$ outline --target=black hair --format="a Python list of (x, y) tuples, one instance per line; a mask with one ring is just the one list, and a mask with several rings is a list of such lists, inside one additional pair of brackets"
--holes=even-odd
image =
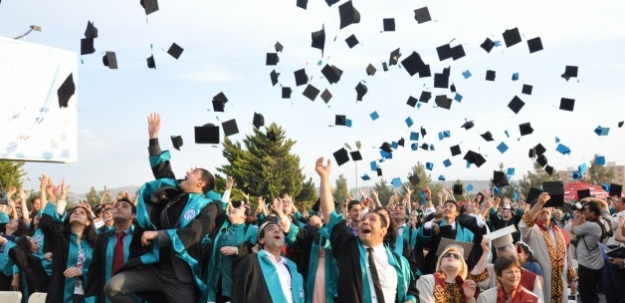
[(356, 205), (360, 205), (361, 204), (359, 200), (352, 200), (347, 204), (348, 206), (348, 211), (351, 211), (352, 207)]
[(498, 256), (494, 263), (494, 269), (497, 276), (501, 276), (503, 271), (512, 267), (517, 267), (515, 268), (521, 269), (521, 265), (517, 258), (512, 256)]
[(129, 198), (123, 197), (119, 199), (114, 203), (116, 204), (120, 202), (124, 202), (129, 204), (131, 208), (132, 214), (136, 214), (136, 206), (128, 199)]
[(81, 208), (85, 211), (87, 215), (87, 219), (91, 224), (85, 227), (83, 231), (83, 239), (87, 241), (92, 247), (96, 244), (97, 236), (93, 219), (90, 215), (90, 211), (86, 207), (82, 206), (75, 206), (69, 211), (68, 211), (65, 219), (62, 225), (61, 230), (64, 236), (65, 236), (69, 239), (71, 231), (70, 218), (73, 213), (76, 209)]
[(16, 241), (15, 244), (23, 251), (28, 254), (32, 253), (32, 244), (29, 237), (25, 235), (24, 236), (20, 236)]
[(387, 222), (385, 216), (379, 213), (379, 211), (386, 211), (389, 215), (390, 218), (390, 213), (386, 208), (380, 207), (378, 207), (374, 209), (374, 213), (376, 213), (380, 218), (382, 228), (383, 227), (387, 227), (387, 232), (384, 237), (383, 242), (386, 243), (393, 248), (395, 247), (396, 240), (398, 236), (397, 233), (397, 229), (393, 220), (390, 220), (390, 222)]
[(205, 194), (210, 191), (214, 189), (215, 185), (215, 179), (213, 175), (207, 170), (202, 168), (198, 168), (197, 171), (200, 171), (200, 178), (205, 184), (202, 188), (203, 193)]
[(601, 209), (598, 203), (594, 201), (591, 201), (584, 204), (584, 207), (588, 207), (588, 210), (595, 214), (595, 216), (600, 217), (601, 215)]

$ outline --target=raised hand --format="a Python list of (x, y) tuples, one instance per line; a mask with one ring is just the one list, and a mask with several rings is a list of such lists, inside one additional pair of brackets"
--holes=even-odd
[(47, 175), (42, 174), (40, 178), (39, 176), (40, 186), (40, 188), (42, 192), (46, 192), (45, 191), (49, 182), (49, 177), (45, 176)]
[(465, 298), (470, 299), (474, 299), (474, 297), (476, 290), (476, 285), (475, 281), (471, 280), (472, 279), (466, 279), (462, 285), (463, 291)]
[(226, 180), (226, 190), (232, 190), (233, 184), (234, 186), (234, 181), (232, 177), (233, 176), (228, 176)]
[(52, 179), (48, 179), (48, 183), (46, 187), (46, 192), (50, 201), (57, 201), (57, 197), (59, 192), (59, 188), (56, 187)]
[(431, 194), (432, 194), (430, 189), (429, 186), (424, 189), (424, 194), (427, 201), (431, 200)]
[(318, 173), (320, 177), (329, 177), (331, 170), (331, 162), (328, 158), (326, 166), (324, 164), (323, 157), (322, 157), (318, 159), (317, 158), (315, 169), (317, 173)]
[(378, 196), (379, 198), (378, 193), (376, 189), (371, 189), (371, 193), (374, 197), (378, 198)]
[(27, 196), (23, 188), (22, 187), (19, 191), (19, 196), (21, 200), (21, 201), (25, 203), (26, 201)]
[(148, 129), (149, 137), (150, 139), (154, 139), (158, 138), (158, 134), (160, 130), (160, 125), (161, 119), (159, 114), (157, 113), (151, 113), (148, 118)]
[(17, 192), (17, 188), (15, 186), (11, 186), (7, 192), (7, 198), (11, 199), (12, 196)]
[(538, 202), (540, 205), (544, 205), (547, 201), (549, 201), (551, 197), (550, 197), (549, 193), (545, 192), (544, 192), (540, 194), (538, 198)]
[(66, 184), (64, 179), (62, 179), (62, 182), (60, 186), (61, 198), (61, 200), (66, 200), (67, 196), (70, 186), (69, 184)]

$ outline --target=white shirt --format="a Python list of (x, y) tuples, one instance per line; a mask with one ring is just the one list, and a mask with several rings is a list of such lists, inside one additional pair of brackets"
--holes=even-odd
[[(430, 220), (432, 221), (427, 222), (424, 224), (424, 228), (429, 230), (430, 229), (432, 228), (432, 225), (435, 220), (435, 219)], [(447, 224), (450, 225), (451, 225), (452, 230), (455, 230), (456, 228), (456, 223), (455, 221), (451, 224)]]
[(404, 230), (407, 226), (407, 224), (405, 223), (401, 225), (400, 224), (397, 228), (397, 231), (399, 236), (403, 235), (404, 231)]
[(618, 227), (620, 217), (625, 216), (625, 211), (621, 211), (612, 215), (611, 224), (612, 229), (613, 233), (613, 236), (608, 239), (607, 245), (610, 246), (614, 245), (615, 246), (623, 246), (623, 243), (620, 242), (615, 240), (616, 232), (616, 231)]
[(293, 303), (293, 299), (291, 287), (291, 275), (287, 267), (285, 258), (280, 258), (280, 261), (276, 260), (275, 256), (267, 252), (267, 255), (271, 261), (274, 266), (276, 267), (281, 286), (283, 293), (286, 298), (288, 303)]
[[(396, 270), (389, 262), (389, 257), (383, 244), (373, 247), (374, 255), (373, 257), (380, 282), (380, 285), (384, 294), (384, 302), (395, 302), (397, 291), (398, 279)], [(373, 281), (372, 278), (369, 263), (368, 264), (369, 253), (366, 252), (367, 268), (367, 272), (369, 287), (372, 298), (372, 303), (376, 303), (378, 302)], [(365, 246), (365, 251), (367, 247)]]

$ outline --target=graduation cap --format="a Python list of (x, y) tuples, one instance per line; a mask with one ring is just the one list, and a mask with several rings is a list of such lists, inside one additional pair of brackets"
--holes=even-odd
[(213, 110), (216, 112), (224, 112), (225, 106), (222, 100), (212, 100)]
[(155, 60), (153, 55), (152, 55), (146, 59), (146, 61), (148, 68), (151, 68), (156, 69)]
[(96, 51), (94, 47), (94, 39), (92, 38), (84, 38), (82, 39), (81, 40), (81, 55), (85, 55), (94, 53)]
[(284, 47), (280, 42), (276, 42), (274, 46), (274, 47), (277, 53), (278, 52), (282, 52), (284, 48)]
[(540, 37), (536, 37), (527, 41), (530, 53), (534, 53), (544, 49), (540, 38)]
[(599, 136), (607, 136), (609, 133), (610, 128), (606, 127), (599, 126), (593, 131)]
[(491, 39), (487, 38), (486, 39), (480, 46), (482, 48), (488, 53), (493, 49), (495, 45), (493, 41)]
[(503, 142), (501, 142), (497, 147), (497, 148), (502, 154), (506, 152), (508, 150), (508, 146)]
[(466, 153), (464, 158), (467, 162), (471, 164), (475, 164), (478, 168), (482, 166), (486, 161), (486, 160), (481, 154), (474, 152), (470, 150)]
[(514, 243), (512, 234), (517, 231), (517, 230), (514, 224), (513, 224), (506, 227), (496, 230), (484, 235), (484, 238), (491, 240), (494, 248), (501, 248)]
[(360, 151), (351, 151), (350, 154), (352, 161), (361, 161), (363, 159), (361, 154)]
[(320, 91), (315, 87), (310, 84), (309, 84), (303, 92), (304, 97), (305, 96), (312, 101), (314, 101), (318, 95)]
[(567, 81), (571, 78), (576, 78), (578, 74), (578, 67), (576, 66), (567, 66), (566, 65), (564, 74), (561, 75), (561, 77), (566, 79)]
[(582, 200), (582, 199), (591, 197), (591, 193), (589, 189), (585, 189), (583, 190), (578, 190), (577, 193), (578, 200)]
[(231, 119), (222, 123), (222, 127), (224, 131), (224, 133), (226, 137), (240, 133), (239, 132), (238, 127), (235, 119)]
[(391, 66), (396, 65), (400, 57), (401, 57), (400, 48), (396, 49), (397, 50), (392, 51), (389, 57), (389, 66)]
[(536, 161), (542, 166), (540, 167), (543, 167), (547, 165), (548, 163), (548, 161), (545, 155), (543, 154), (538, 157)]
[(265, 120), (263, 115), (258, 113), (254, 113), (253, 122), (254, 127), (259, 128), (265, 125)]
[(376, 170), (377, 174), (377, 176), (382, 176), (382, 169), (381, 168), (377, 168)]
[(460, 127), (462, 128), (466, 128), (464, 129), (469, 130), (475, 126), (474, 122), (472, 121), (467, 121)]
[(214, 100), (220, 101), (225, 104), (229, 101), (225, 94), (222, 92), (221, 92), (217, 94), (213, 97), (213, 101)]
[(330, 84), (333, 84), (338, 83), (343, 72), (343, 71), (338, 68), (337, 67), (332, 65), (326, 64), (322, 70), (321, 71), (322, 75), (323, 74)]
[(297, 0), (296, 5), (298, 7), (303, 9), (307, 9), (308, 0)]
[(173, 145), (175, 149), (180, 150), (180, 148), (183, 144), (183, 140), (181, 136), (171, 136), (171, 140)]
[(575, 101), (574, 99), (565, 98), (561, 98), (560, 105), (559, 109), (562, 110), (571, 111), (571, 113), (574, 109)]
[(410, 182), (413, 186), (417, 186), (420, 182), (421, 181), (418, 175), (416, 174), (409, 176), (409, 178), (408, 178)]
[(527, 123), (521, 124), (520, 123), (519, 127), (521, 135), (522, 136), (528, 135), (533, 133), (534, 130), (533, 129), (531, 126), (530, 122)]
[(466, 54), (464, 50), (462, 45), (457, 45), (451, 49), (452, 54), (452, 58), (454, 61), (459, 59), (465, 56)]
[(454, 184), (453, 189), (453, 194), (456, 195), (463, 195), (464, 191), (463, 186), (462, 184)]
[(366, 69), (366, 72), (368, 76), (372, 76), (375, 75), (375, 74), (377, 70), (372, 64), (369, 64)]
[(407, 57), (402, 61), (402, 65), (409, 74), (411, 76), (413, 76), (419, 72), (425, 64), (422, 60), (420, 55), (417, 52), (413, 51), (412, 54)]
[(429, 64), (425, 64), (421, 66), (419, 70), (419, 77), (422, 78), (431, 77), (431, 71), (430, 66)]
[(516, 114), (520, 111), (525, 104), (518, 96), (514, 96), (514, 97), (507, 106)]
[(322, 26), (322, 30), (320, 30), (311, 34), (312, 41), (311, 43), (311, 47), (319, 49), (323, 52), (324, 51), (325, 41), (326, 36), (325, 35), (325, 31), (324, 26)]
[(368, 90), (367, 86), (359, 82), (355, 88), (355, 89), (357, 93), (357, 101), (362, 101), (362, 99), (367, 92)]
[(506, 45), (506, 47), (510, 47), (517, 44), (521, 42), (521, 36), (519, 32), (518, 28), (515, 28), (511, 30), (506, 30), (503, 34), (504, 41)]
[(329, 90), (327, 89), (325, 89), (321, 94), (320, 96), (323, 101), (327, 104), (331, 99), (333, 97)]
[(116, 56), (115, 52), (111, 52), (107, 51), (103, 57), (103, 64), (111, 69), (118, 69)]
[(404, 147), (405, 143), (405, 139), (403, 137), (399, 140), (398, 141), (398, 145)]
[(291, 97), (292, 89), (289, 87), (282, 87), (282, 92), (281, 94), (283, 99), (289, 99)]
[(220, 130), (219, 126), (216, 126), (212, 124), (207, 124), (200, 127), (196, 126), (194, 129), (195, 139), (195, 144), (219, 144), (220, 140)]
[(546, 151), (546, 148), (540, 143), (534, 147), (535, 155), (539, 156), (543, 155)]
[(426, 129), (422, 126), (421, 126), (420, 130), (421, 136), (424, 138), (425, 137), (427, 133)]
[(531, 95), (532, 93), (533, 86), (524, 84), (522, 89), (522, 93), (524, 94)]
[(496, 72), (491, 70), (488, 70), (486, 74), (486, 78), (484, 78), (488, 81), (495, 81), (496, 76)]
[[(173, 43), (170, 47), (167, 53), (176, 59), (179, 59), (184, 50), (184, 49), (175, 43)], [(277, 59), (277, 54), (276, 57)]]
[(334, 158), (339, 166), (340, 166), (349, 161), (349, 156), (348, 151), (344, 148), (342, 148), (337, 151), (333, 153)]
[(622, 187), (624, 186), (617, 184), (612, 184), (610, 185), (609, 196), (612, 197), (621, 197), (622, 195)]
[(564, 186), (562, 181), (551, 181), (542, 183), (543, 191), (549, 193), (550, 197), (551, 197), (549, 201), (547, 201), (544, 207), (561, 207), (564, 203)]
[(273, 130), (269, 130), (267, 133), (267, 137), (270, 141), (275, 142), (277, 141), (277, 138), (274, 131)]
[(540, 195), (543, 191), (537, 188), (531, 187), (527, 196), (527, 197), (526, 201), (533, 205), (536, 201)]
[(392, 149), (390, 144), (388, 142), (384, 142), (380, 147), (380, 149), (389, 153), (392, 153)]
[(483, 139), (487, 141), (487, 142), (494, 141), (494, 140), (490, 131), (488, 131), (485, 133), (480, 135)]
[(276, 53), (267, 53), (266, 56), (266, 65), (269, 66), (274, 66), (278, 64), (279, 60), (278, 54)]
[(414, 108), (417, 104), (417, 103), (419, 100), (411, 96), (410, 95), (407, 101), (407, 105), (408, 105)]
[(431, 92), (427, 91), (422, 91), (422, 92), (419, 98), (419, 102), (428, 103), (432, 96)]
[(143, 8), (144, 8), (145, 12), (146, 15), (150, 15), (150, 14), (155, 12), (159, 10), (158, 3), (158, 1), (156, 0), (140, 0), (140, 3)]
[(387, 18), (383, 19), (383, 29), (385, 32), (388, 31), (395, 31), (395, 22), (394, 18)]
[(449, 86), (449, 75), (435, 73), (434, 78), (434, 87), (437, 88), (448, 88)]
[(361, 176), (361, 178), (363, 181), (367, 181), (371, 180), (371, 179), (368, 174), (364, 174), (366, 175)]
[(74, 95), (76, 90), (76, 86), (74, 81), (73, 78), (73, 74), (70, 74), (61, 85), (58, 89), (57, 91), (59, 108), (67, 108), (68, 106), (69, 99)]
[(357, 40), (356, 36), (352, 34), (352, 35), (348, 37), (345, 41), (350, 49), (357, 45), (358, 45), (359, 41)]
[(85, 32), (85, 38), (92, 39), (94, 39), (98, 37), (98, 29), (95, 27), (93, 22), (89, 21), (88, 22)]
[(360, 14), (353, 6), (352, 1), (348, 1), (343, 4), (339, 6), (340, 24), (340, 29), (342, 29), (352, 24), (355, 24), (360, 22)]
[(446, 97), (448, 96), (445, 95), (437, 95), (435, 99), (435, 103), (440, 107), (449, 110), (450, 108), (452, 103), (452, 99)]
[(306, 84), (308, 81), (308, 76), (306, 73), (305, 69), (301, 69), (296, 71), (295, 70), (294, 74), (296, 82), (296, 86), (300, 86)]
[(465, 242), (453, 240), (442, 236), (437, 250), (436, 256), (440, 256), (446, 251), (455, 248), (462, 256), (464, 260), (467, 260), (474, 245), (473, 243), (469, 242)]
[(618, 127), (620, 128), (624, 125), (625, 121), (622, 121), (618, 122)]
[(436, 48), (437, 54), (439, 58), (440, 61), (443, 61), (447, 59), (452, 58), (452, 50), (450, 44), (446, 44)]
[(452, 157), (457, 155), (461, 154), (461, 150), (459, 145), (455, 145), (451, 147), (450, 148), (452, 156)]
[(340, 126), (345, 126), (346, 122), (346, 116), (344, 115), (335, 115), (335, 125)]
[(417, 24), (421, 24), (432, 20), (428, 9), (427, 7), (423, 7), (414, 11), (415, 15), (415, 20), (419, 23)]
[(509, 182), (506, 173), (505, 173), (501, 171), (494, 171), (493, 175), (493, 179), (490, 181), (498, 187), (501, 188), (501, 187), (509, 185)]
[(278, 78), (280, 75), (280, 73), (277, 73), (275, 69), (270, 73), (270, 77), (272, 84), (272, 86), (275, 86), (278, 82)]

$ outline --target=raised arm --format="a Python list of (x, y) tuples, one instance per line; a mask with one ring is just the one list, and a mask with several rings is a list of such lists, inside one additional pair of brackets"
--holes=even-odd
[(31, 221), (30, 217), (30, 213), (27, 206), (26, 199), (27, 199), (26, 194), (23, 188), (21, 188), (19, 192), (21, 209), (22, 209), (22, 221), (28, 226), (30, 226)]
[(328, 159), (326, 165), (324, 165), (323, 157), (316, 160), (316, 166), (315, 168), (320, 177), (320, 210), (323, 215), (325, 223), (328, 224), (330, 223), (330, 215), (335, 209), (330, 183), (329, 177), (331, 170), (331, 163)]
[(159, 113), (151, 113), (148, 117), (149, 148), (150, 163), (155, 179), (167, 178), (171, 179), (175, 179), (175, 176), (171, 168), (169, 160), (169, 153), (167, 152), (163, 153), (160, 146), (158, 139), (160, 128), (161, 119)]
[(533, 205), (528, 213), (528, 216), (531, 222), (534, 222), (543, 206), (544, 206), (546, 202), (550, 200), (550, 195), (546, 192), (544, 192), (539, 195), (537, 202)]

